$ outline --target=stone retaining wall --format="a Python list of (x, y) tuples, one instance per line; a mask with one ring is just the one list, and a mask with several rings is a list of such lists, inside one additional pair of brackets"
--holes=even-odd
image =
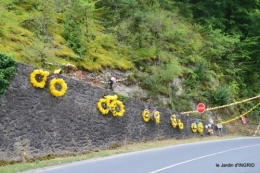
[[(42, 157), (50, 154), (57, 155), (79, 153), (83, 153), (90, 150), (110, 148), (134, 142), (139, 142), (149, 140), (190, 138), (194, 136), (190, 129), (190, 125), (194, 119), (188, 116), (179, 114), (170, 110), (158, 107), (157, 109), (161, 114), (161, 123), (156, 125), (154, 121), (144, 123), (141, 115), (146, 105), (152, 109), (152, 105), (130, 98), (124, 103), (125, 107), (125, 113), (123, 117), (113, 117), (111, 113), (107, 115), (102, 115), (97, 108), (97, 103), (104, 95), (113, 94), (110, 90), (95, 87), (88, 83), (61, 75), (60, 77), (64, 79), (68, 85), (68, 89), (66, 93), (63, 97), (54, 97), (49, 90), (49, 82), (52, 77), (48, 77), (47, 83), (44, 89), (40, 89), (34, 88), (30, 82), (29, 77), (34, 68), (19, 63), (15, 76), (12, 80), (6, 94), (0, 99), (0, 160), (20, 160), (25, 154), (28, 158), (37, 157)], [(178, 114), (184, 124), (184, 129), (182, 130), (172, 128), (171, 123), (169, 118), (173, 113)]]

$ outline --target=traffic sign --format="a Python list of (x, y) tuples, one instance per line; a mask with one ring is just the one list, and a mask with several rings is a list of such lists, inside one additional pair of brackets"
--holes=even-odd
[(203, 113), (205, 110), (205, 105), (203, 103), (199, 103), (197, 106), (197, 110), (199, 113)]

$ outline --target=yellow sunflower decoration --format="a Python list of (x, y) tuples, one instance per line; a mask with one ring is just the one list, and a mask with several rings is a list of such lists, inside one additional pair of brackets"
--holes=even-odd
[(202, 133), (204, 129), (204, 127), (201, 121), (200, 123), (199, 121), (198, 125), (198, 129), (197, 129), (199, 133)]
[(180, 119), (178, 119), (178, 126), (180, 130), (183, 130), (184, 126)]
[[(50, 83), (50, 91), (55, 97), (59, 97), (64, 95), (65, 94), (67, 89), (67, 85), (63, 79), (59, 78), (55, 78), (51, 80)], [(57, 90), (55, 85), (58, 84), (61, 86), (61, 90)]]
[(177, 119), (175, 114), (173, 114), (170, 119), (171, 119), (173, 129), (174, 128), (176, 128), (177, 124)]
[(102, 114), (104, 115), (108, 114), (108, 113), (110, 109), (114, 117), (115, 116), (123, 116), (123, 115), (125, 111), (123, 103), (121, 101), (117, 100), (118, 96), (117, 95), (111, 96), (112, 95), (108, 95), (103, 98), (101, 98), (97, 104), (97, 107)]
[[(113, 116), (123, 116), (124, 112), (125, 112), (123, 103), (121, 101), (118, 100), (114, 101), (113, 101), (111, 105), (113, 106), (111, 107), (112, 109)], [(117, 111), (117, 109), (118, 107), (120, 111)]]
[(104, 115), (108, 114), (109, 110), (109, 108), (106, 103), (106, 99), (102, 98), (101, 98), (97, 104), (97, 106), (100, 112)]
[(150, 114), (149, 110), (145, 109), (142, 114), (142, 119), (143, 117), (144, 122), (149, 122), (149, 121), (151, 117), (150, 118)]
[(197, 124), (195, 122), (191, 124), (191, 126), (192, 132), (196, 133), (197, 131)]
[(159, 111), (155, 111), (154, 116), (156, 124), (159, 124), (160, 122), (160, 112)]
[(58, 74), (60, 74), (62, 70), (61, 69), (57, 69), (56, 71), (55, 69), (53, 73), (57, 75)]
[[(106, 96), (105, 97), (107, 106), (110, 107), (114, 107), (115, 106), (115, 102), (114, 103), (112, 102), (117, 100), (118, 96), (117, 95), (111, 96), (112, 95), (108, 95)], [(111, 104), (113, 103), (114, 104), (113, 105)]]
[[(49, 72), (47, 71), (39, 70), (37, 69), (33, 71), (30, 75), (30, 80), (33, 86), (37, 88), (44, 88), (47, 78), (49, 74)], [(40, 77), (41, 81), (37, 81), (36, 78), (39, 77)]]
[(208, 134), (213, 135), (214, 133), (213, 129), (209, 129), (207, 130)]

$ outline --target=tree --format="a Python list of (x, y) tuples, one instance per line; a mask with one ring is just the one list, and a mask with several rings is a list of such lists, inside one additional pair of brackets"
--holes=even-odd
[(64, 18), (64, 25), (63, 23), (64, 29), (63, 35), (67, 42), (68, 46), (74, 50), (78, 55), (83, 56), (83, 55), (86, 50), (89, 39), (88, 37), (89, 23), (93, 18), (94, 14), (93, 13), (95, 10), (95, 2), (94, 2), (90, 0), (75, 0), (70, 2), (68, 9), (63, 13), (65, 13)]

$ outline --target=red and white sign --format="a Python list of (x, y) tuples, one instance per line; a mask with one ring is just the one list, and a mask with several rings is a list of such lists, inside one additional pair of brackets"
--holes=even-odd
[(197, 106), (197, 110), (199, 113), (203, 113), (205, 110), (205, 105), (203, 103), (199, 103)]

